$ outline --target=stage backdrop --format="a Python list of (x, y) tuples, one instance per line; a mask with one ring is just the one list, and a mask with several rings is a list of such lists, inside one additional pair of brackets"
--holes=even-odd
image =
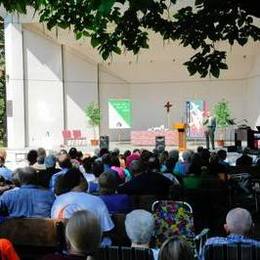
[(201, 100), (188, 100), (190, 101), (186, 101), (186, 121), (189, 125), (189, 130), (188, 128), (187, 134), (189, 138), (203, 138), (204, 136), (203, 121), (203, 117), (204, 113), (206, 110), (206, 105), (205, 101)]
[(122, 129), (131, 128), (132, 122), (132, 104), (130, 100), (128, 99), (109, 99), (108, 103), (109, 107), (109, 128), (112, 129)]

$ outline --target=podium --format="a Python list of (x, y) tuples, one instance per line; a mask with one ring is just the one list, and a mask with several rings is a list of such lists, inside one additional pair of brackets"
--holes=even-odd
[(173, 129), (177, 129), (178, 133), (178, 147), (179, 151), (185, 151), (187, 147), (186, 136), (186, 129), (188, 126), (186, 123), (178, 122), (176, 123), (175, 123), (173, 127), (175, 128)]

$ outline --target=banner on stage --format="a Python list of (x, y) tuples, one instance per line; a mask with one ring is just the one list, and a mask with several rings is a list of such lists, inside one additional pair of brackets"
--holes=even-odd
[(204, 137), (203, 119), (205, 111), (206, 111), (206, 102), (203, 100), (198, 100), (200, 99), (196, 100), (190, 100), (186, 102), (186, 122), (188, 123), (189, 127), (187, 133), (188, 137), (191, 138), (200, 138)]
[(108, 103), (109, 109), (109, 128), (112, 129), (126, 129), (131, 128), (132, 122), (132, 102), (128, 99), (109, 99)]

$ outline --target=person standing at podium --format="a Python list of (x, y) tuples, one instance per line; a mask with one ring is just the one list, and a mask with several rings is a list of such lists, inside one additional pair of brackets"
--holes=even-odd
[(213, 150), (215, 150), (215, 136), (216, 124), (216, 120), (214, 116), (208, 111), (203, 121), (203, 124), (205, 128), (205, 131), (204, 131), (206, 139), (206, 145), (207, 149), (210, 149), (210, 143)]

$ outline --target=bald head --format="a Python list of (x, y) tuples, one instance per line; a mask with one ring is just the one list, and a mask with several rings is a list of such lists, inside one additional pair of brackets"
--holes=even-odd
[(241, 208), (235, 208), (228, 212), (226, 219), (226, 223), (225, 227), (228, 232), (233, 234), (246, 235), (250, 232), (251, 229), (253, 224), (252, 219), (250, 212), (245, 209)]

